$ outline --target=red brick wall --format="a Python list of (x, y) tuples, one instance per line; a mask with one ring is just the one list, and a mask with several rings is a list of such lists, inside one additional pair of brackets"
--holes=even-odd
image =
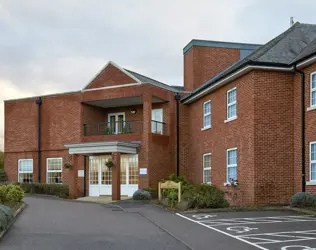
[(100, 73), (93, 79), (87, 87), (86, 89), (98, 88), (102, 87), (113, 86), (123, 84), (127, 84), (136, 83), (136, 81), (127, 75), (111, 64), (109, 64), (106, 68), (102, 69)]
[[(205, 96), (196, 102), (190, 104), (187, 110), (183, 109), (182, 112), (188, 112), (186, 116), (188, 117), (187, 124), (181, 124), (182, 136), (181, 141), (187, 141), (189, 146), (182, 148), (181, 156), (182, 166), (181, 171), (186, 171), (188, 179), (194, 183), (202, 183), (203, 171), (202, 161), (204, 153), (212, 153), (212, 158), (211, 162), (212, 170), (212, 184), (228, 192), (233, 192), (230, 188), (224, 187), (224, 182), (226, 182), (226, 157), (227, 149), (238, 147), (238, 179), (240, 182), (240, 193), (238, 199), (240, 203), (247, 204), (254, 203), (254, 105), (254, 73), (250, 73), (245, 76), (216, 90), (216, 91)], [(227, 123), (223, 121), (227, 119), (226, 106), (227, 91), (233, 87), (237, 87), (237, 119)], [(212, 100), (212, 128), (202, 131), (203, 125), (203, 103), (209, 100)]]
[(259, 71), (254, 74), (255, 102), (254, 109), (255, 113), (254, 128), (255, 134), (254, 143), (255, 149), (255, 200), (256, 204), (288, 204), (293, 193), (293, 136), (293, 86), (293, 73), (288, 73), (265, 71)]
[[(301, 151), (301, 87), (301, 77), (299, 73), (296, 73), (294, 79), (294, 143), (294, 192), (299, 192), (302, 190), (301, 177), (302, 170)], [(316, 141), (316, 110), (306, 111), (305, 135), (306, 133), (305, 141), (305, 145), (306, 149), (305, 153), (306, 161), (305, 170), (307, 183), (310, 179), (310, 152), (309, 154), (310, 146), (310, 142)], [(310, 105), (310, 74), (316, 71), (316, 63), (312, 64), (304, 69), (306, 79), (305, 92), (305, 111)], [(316, 185), (306, 185), (306, 191), (316, 194)]]
[(33, 151), (37, 150), (37, 106), (35, 103), (35, 99), (25, 99), (27, 100), (5, 102), (5, 107), (5, 152), (16, 152)]
[(240, 59), (240, 50), (238, 49), (225, 48), (207, 47), (193, 46), (184, 56), (184, 87), (186, 91), (191, 91), (197, 88), (210, 79)]

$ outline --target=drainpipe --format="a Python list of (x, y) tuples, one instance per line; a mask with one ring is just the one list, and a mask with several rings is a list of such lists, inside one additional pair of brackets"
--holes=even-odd
[(41, 109), (40, 108), (42, 103), (42, 99), (40, 96), (35, 102), (38, 106), (38, 183), (41, 183), (41, 149), (40, 151), (41, 147), (41, 111), (40, 113)]
[(302, 170), (301, 168), (302, 174), (302, 192), (305, 192), (306, 188), (306, 184), (305, 167), (306, 160), (305, 157), (305, 73), (297, 68), (295, 64), (294, 66), (294, 70), (299, 73), (301, 74), (301, 138), (302, 148), (301, 152), (302, 156), (301, 162), (302, 160)]
[(87, 170), (87, 166), (86, 162), (87, 158), (88, 157), (84, 156), (84, 196), (87, 196), (86, 191), (86, 180), (87, 172), (86, 174)]
[(180, 114), (179, 113), (179, 102), (181, 98), (181, 96), (178, 92), (175, 96), (176, 104), (176, 135), (177, 139), (176, 146), (177, 151), (176, 154), (176, 173), (177, 177), (179, 177), (180, 167), (180, 157), (179, 153), (180, 149), (180, 138), (179, 131), (180, 133), (179, 118)]

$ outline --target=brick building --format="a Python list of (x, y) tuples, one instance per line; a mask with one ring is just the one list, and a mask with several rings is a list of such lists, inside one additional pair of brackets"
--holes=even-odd
[[(194, 183), (206, 183), (217, 186), (224, 190), (233, 202), (239, 204), (286, 204), (294, 193), (303, 189), (316, 193), (316, 25), (297, 23), (265, 45), (193, 40), (184, 48), (184, 87), (170, 86), (121, 67), (110, 61), (91, 82), (80, 91), (39, 97), (5, 101), (5, 168), (10, 181), (54, 183), (68, 183), (72, 197), (87, 196), (112, 195), (113, 199), (119, 199), (119, 194), (131, 196), (136, 189), (144, 187), (156, 187), (158, 180), (178, 171)], [(240, 184), (237, 188), (230, 185), (237, 180)], [(114, 162), (112, 169), (106, 166), (107, 162)], [(177, 101), (177, 93), (182, 96), (181, 102)], [(180, 126), (177, 132), (177, 116)]]

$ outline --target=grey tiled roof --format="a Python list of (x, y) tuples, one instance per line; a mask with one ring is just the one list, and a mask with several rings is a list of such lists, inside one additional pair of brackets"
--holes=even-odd
[(223, 78), (248, 65), (263, 65), (288, 66), (316, 51), (316, 25), (296, 23), (287, 30), (264, 45), (260, 47), (243, 59), (235, 63), (214, 77), (207, 81), (193, 92), (183, 98), (183, 100), (195, 95), (203, 89), (216, 83), (218, 80)]
[(125, 70), (129, 73), (131, 74), (139, 80), (140, 82), (145, 83), (149, 83), (163, 88), (167, 88), (171, 90), (172, 91), (176, 92), (183, 91), (184, 88), (181, 89), (180, 86), (171, 86), (163, 83), (156, 80), (140, 74), (127, 69), (123, 69)]

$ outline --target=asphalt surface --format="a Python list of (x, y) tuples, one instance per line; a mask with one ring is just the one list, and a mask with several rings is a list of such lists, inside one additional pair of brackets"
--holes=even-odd
[(236, 249), (241, 250), (252, 249), (309, 250), (316, 249), (316, 217), (304, 216), (291, 212), (280, 212), (276, 211), (264, 212), (233, 212), (211, 213), (188, 213), (174, 214), (154, 205), (130, 201), (124, 201), (116, 203), (120, 207), (36, 197), (26, 197), (25, 201), (28, 205), (8, 232), (0, 242), (0, 250), (42, 250), (56, 250), (63, 249), (67, 250), (130, 249), (144, 250), (148, 249), (203, 250), (215, 250)]
[[(180, 213), (178, 216), (208, 229), (211, 231), (221, 233), (227, 237), (227, 241), (233, 242), (238, 241), (244, 243), (245, 250), (248, 247), (255, 247), (250, 249), (277, 250), (277, 249), (286, 250), (316, 250), (316, 217), (299, 214), (292, 212), (280, 212), (274, 211), (262, 212), (241, 212), (219, 213)], [(235, 249), (235, 245), (234, 247), (230, 249)]]
[(119, 249), (178, 249), (188, 249), (187, 247), (138, 213), (127, 213), (119, 209), (107, 207), (103, 205), (60, 200), (26, 197), (25, 201), (28, 205), (8, 232), (0, 242), (0, 250), (56, 250), (63, 249), (67, 250), (74, 249), (78, 250)]

